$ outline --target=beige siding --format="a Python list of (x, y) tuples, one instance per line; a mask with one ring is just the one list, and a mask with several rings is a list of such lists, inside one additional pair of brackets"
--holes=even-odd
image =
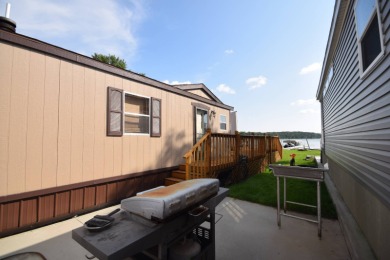
[(199, 89), (195, 89), (197, 90), (189, 90), (188, 92), (192, 93), (205, 98), (210, 99), (211, 99), (209, 95), (208, 95), (203, 91)]
[[(131, 147), (132, 145), (129, 138), (126, 136), (123, 137), (122, 156), (122, 174), (132, 172), (131, 161)], [(130, 90), (130, 82), (125, 80), (123, 83), (123, 89), (125, 92), (129, 92)]]
[(59, 95), (59, 115), (58, 122), (59, 126), (58, 131), (58, 161), (57, 184), (58, 186), (70, 184), (71, 168), (71, 144), (72, 122), (72, 92), (73, 88), (72, 85), (73, 65), (69, 63), (65, 62), (61, 62), (60, 71), (60, 81), (61, 89)]
[[(111, 177), (113, 176), (114, 166), (114, 157), (113, 159), (114, 153), (114, 139), (119, 138), (117, 137), (104, 137), (105, 141), (104, 168), (104, 177)], [(119, 88), (119, 86), (115, 86), (115, 78), (111, 75), (106, 75), (106, 86), (116, 87)], [(106, 112), (107, 111), (103, 112), (106, 113)]]
[(71, 112), (72, 118), (71, 151), (71, 183), (75, 183), (83, 181), (82, 177), (83, 175), (82, 169), (83, 159), (83, 151), (84, 141), (83, 137), (84, 125), (84, 83), (85, 75), (83, 67), (74, 65), (73, 68), (73, 82), (72, 101), (72, 105)]
[(0, 43), (0, 80), (1, 84), (0, 91), (0, 119), (1, 123), (0, 132), (0, 196), (8, 195), (8, 173), (8, 160), (9, 156), (8, 152), (9, 146), (9, 130), (10, 108), (10, 104), (11, 100), (10, 98), (12, 78), (13, 51), (14, 49), (11, 47)]
[(27, 113), (29, 74), (29, 58), (30, 54), (28, 51), (21, 49), (14, 49), (14, 57), (12, 73), (11, 98), (10, 106), (9, 141), (8, 179), (8, 192), (12, 194), (26, 191), (26, 153), (27, 119)]
[(30, 61), (29, 86), (28, 105), (27, 130), (26, 167), (26, 190), (27, 191), (40, 189), (42, 178), (41, 174), (42, 168), (42, 154), (43, 122), (44, 100), (44, 81), (45, 77), (43, 68), (45, 67), (45, 57), (31, 52)]
[(49, 57), (46, 57), (45, 76), (45, 100), (43, 116), (44, 118), (43, 143), (43, 151), (42, 174), (42, 188), (48, 188), (63, 185), (57, 183), (57, 171), (58, 149), (58, 123), (59, 91), (59, 80), (60, 60)]
[(95, 71), (91, 70), (85, 70), (85, 76), (84, 99), (84, 133), (83, 160), (83, 181), (93, 180), (94, 176), (93, 172), (94, 168), (94, 133), (95, 131), (94, 127), (95, 119), (94, 121), (95, 112), (94, 114), (95, 104), (95, 79), (96, 81)]
[(107, 90), (107, 86), (105, 82), (106, 74), (99, 72), (95, 72), (96, 80), (95, 96), (94, 119), (95, 122), (94, 127), (94, 169), (93, 173), (94, 179), (100, 179), (104, 177), (105, 161), (105, 147), (106, 125), (106, 116)]
[[(2, 83), (0, 90), (0, 115), (2, 123), (0, 130), (0, 196), (10, 195), (30, 191), (54, 187), (174, 166), (183, 162), (183, 155), (191, 148), (193, 141), (194, 117), (193, 102), (200, 103), (198, 101), (137, 82), (65, 61), (0, 43), (0, 79)], [(131, 93), (161, 99), (161, 137), (151, 137), (147, 135), (125, 135), (121, 137), (110, 137), (106, 135), (107, 86), (118, 88)], [(219, 131), (219, 114), (226, 114), (228, 119), (229, 114), (227, 110), (206, 105), (217, 112), (216, 118), (209, 119), (213, 131)]]

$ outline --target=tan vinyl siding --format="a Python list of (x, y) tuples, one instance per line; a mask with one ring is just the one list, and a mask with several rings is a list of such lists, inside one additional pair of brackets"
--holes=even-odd
[(0, 88), (0, 119), (1, 123), (0, 132), (0, 196), (8, 195), (8, 160), (9, 156), (8, 152), (9, 146), (9, 128), (10, 110), (10, 106), (11, 98), (10, 98), (12, 79), (12, 74), (13, 52), (14, 48), (10, 46), (0, 43), (0, 81), (2, 86)]
[(26, 188), (27, 191), (41, 189), (42, 174), (33, 174), (36, 173), (40, 173), (42, 168), (42, 153), (43, 123), (44, 99), (45, 84), (44, 77), (44, 70), (40, 69), (45, 67), (45, 57), (35, 53), (31, 53), (30, 71), (29, 78), (28, 112), (27, 123), (26, 170)]
[(210, 96), (203, 91), (199, 89), (195, 89), (197, 90), (189, 90), (188, 92), (192, 93), (205, 98), (210, 99), (211, 99)]
[(71, 168), (71, 144), (72, 122), (72, 89), (73, 91), (72, 82), (72, 76), (73, 64), (66, 62), (61, 62), (60, 73), (60, 80), (61, 90), (59, 94), (59, 118), (58, 122), (59, 126), (58, 131), (58, 161), (57, 184), (58, 186), (70, 184)]
[[(105, 140), (105, 149), (104, 162), (105, 160), (104, 169), (104, 177), (109, 177), (113, 176), (114, 160), (113, 155), (114, 157), (114, 138), (106, 137)], [(114, 86), (119, 89), (119, 86), (115, 86), (115, 80), (113, 76), (111, 75), (106, 75), (106, 86)]]
[(85, 83), (84, 85), (85, 75), (84, 68), (80, 66), (73, 66), (73, 81), (72, 102), (71, 113), (72, 117), (71, 138), (71, 177), (70, 179), (71, 183), (75, 183), (83, 181), (82, 177), (83, 175), (82, 168), (83, 170), (83, 151), (84, 141), (83, 137), (84, 125), (84, 93)]
[(95, 85), (96, 83), (95, 93), (93, 94), (95, 98), (94, 111), (94, 150), (93, 152), (94, 156), (93, 173), (94, 179), (100, 179), (104, 177), (105, 162), (104, 159), (105, 152), (106, 124), (106, 114), (107, 86), (105, 82), (106, 75), (104, 73), (96, 71), (95, 76)]
[(26, 191), (26, 154), (27, 120), (27, 113), (29, 77), (29, 73), (30, 63), (29, 65), (30, 52), (23, 49), (14, 49), (12, 76), (10, 111), (9, 132), (9, 141), (8, 178), (8, 192), (12, 194)]
[(92, 70), (85, 70), (85, 77), (84, 100), (84, 128), (83, 137), (84, 141), (83, 152), (83, 181), (93, 180), (94, 160), (94, 131), (95, 133), (94, 125), (94, 121), (95, 97), (95, 92), (96, 72)]
[[(198, 100), (126, 78), (107, 73), (88, 67), (35, 52), (1, 43), (0, 78), (2, 85), (0, 92), (0, 113), (2, 124), (0, 131), (0, 196), (12, 195), (24, 192), (56, 187), (88, 181), (175, 166), (183, 162), (183, 156), (193, 144), (194, 124), (194, 109), (192, 102), (203, 103)], [(106, 136), (107, 88), (109, 86), (138, 95), (161, 99), (161, 137), (151, 137), (147, 135), (125, 135), (121, 137)], [(210, 119), (209, 125), (215, 132), (219, 131), (219, 114), (228, 114), (229, 110), (205, 104), (217, 113), (215, 118)], [(69, 199), (65, 195), (55, 199), (64, 200)], [(65, 214), (69, 209), (58, 209)]]
[[(60, 60), (46, 56), (45, 77), (45, 94), (44, 113), (43, 150), (42, 180), (42, 188), (48, 188), (63, 185), (57, 183), (57, 177), (58, 147), (59, 149), (58, 140), (58, 132), (59, 130), (58, 126), (59, 114), (59, 95), (60, 87), (59, 83), (60, 79), (60, 75), (59, 71), (60, 67)], [(33, 174), (39, 174), (38, 172)]]

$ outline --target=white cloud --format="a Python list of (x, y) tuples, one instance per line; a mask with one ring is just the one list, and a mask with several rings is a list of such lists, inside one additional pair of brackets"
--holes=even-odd
[(292, 106), (302, 106), (309, 105), (318, 104), (318, 102), (314, 98), (312, 99), (300, 99), (291, 103)]
[(234, 54), (234, 50), (230, 49), (226, 50), (225, 49), (225, 54), (229, 54), (227, 55), (231, 54)]
[(178, 81), (174, 81), (164, 80), (163, 82), (170, 85), (180, 85), (187, 84), (191, 84), (191, 82), (189, 81), (184, 81), (182, 82)]
[(316, 114), (320, 114), (320, 104), (317, 100), (313, 98), (314, 99), (300, 99), (290, 103), (291, 106), (300, 107), (299, 113), (302, 114), (309, 114), (307, 115)]
[(233, 89), (229, 86), (224, 84), (220, 84), (219, 86), (218, 84), (217, 91), (224, 93), (230, 94), (234, 94), (236, 93), (234, 89)]
[(261, 75), (257, 77), (253, 77), (246, 80), (246, 84), (250, 86), (249, 87), (250, 89), (254, 89), (259, 88), (265, 85), (266, 85), (268, 79), (264, 76), (261, 76)]
[(97, 0), (92, 2), (88, 0), (70, 0), (66, 1), (52, 0), (34, 0), (36, 1), (22, 0), (14, 1), (10, 0), (12, 4), (12, 9), (11, 18), (17, 21), (17, 32), (54, 44), (64, 48), (90, 56), (94, 53), (113, 54), (125, 59), (126, 61), (132, 58), (136, 51), (138, 42), (135, 36), (134, 31), (146, 16), (142, 5), (139, 0), (131, 0), (124, 2), (105, 0)]
[(320, 110), (316, 109), (302, 109), (304, 110), (300, 110), (299, 113), (304, 114), (320, 114)]
[(315, 63), (314, 63), (302, 68), (299, 73), (300, 75), (304, 75), (321, 69), (321, 64), (317, 62)]

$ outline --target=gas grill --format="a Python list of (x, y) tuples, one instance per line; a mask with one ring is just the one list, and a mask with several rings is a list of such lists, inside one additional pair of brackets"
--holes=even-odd
[(121, 201), (121, 205), (122, 209), (147, 219), (159, 222), (163, 222), (172, 217), (185, 211), (188, 211), (190, 208), (211, 196), (217, 194), (219, 187), (219, 181), (216, 179), (193, 179), (166, 187), (161, 187), (148, 191), (142, 193), (136, 196)]
[(219, 186), (219, 181), (214, 179), (197, 179), (183, 182), (166, 187), (161, 187), (141, 193), (136, 196), (122, 200), (121, 205), (122, 210), (114, 216), (115, 220), (108, 229), (97, 232), (90, 231), (82, 227), (72, 231), (72, 237), (95, 256), (100, 259), (121, 259), (131, 256), (135, 258), (141, 254), (148, 256), (152, 259), (168, 259), (173, 257), (173, 250), (177, 244), (186, 239), (192, 239), (199, 245), (200, 249), (196, 256), (199, 260), (203, 257), (210, 259), (215, 259), (215, 208), (228, 194), (228, 190)]

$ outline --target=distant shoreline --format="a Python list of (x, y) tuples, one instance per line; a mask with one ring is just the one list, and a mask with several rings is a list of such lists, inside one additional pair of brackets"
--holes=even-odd
[(277, 136), (281, 139), (320, 139), (322, 134), (318, 133), (311, 132), (291, 131), (271, 132), (247, 132), (241, 131), (240, 134), (247, 135), (264, 135)]

